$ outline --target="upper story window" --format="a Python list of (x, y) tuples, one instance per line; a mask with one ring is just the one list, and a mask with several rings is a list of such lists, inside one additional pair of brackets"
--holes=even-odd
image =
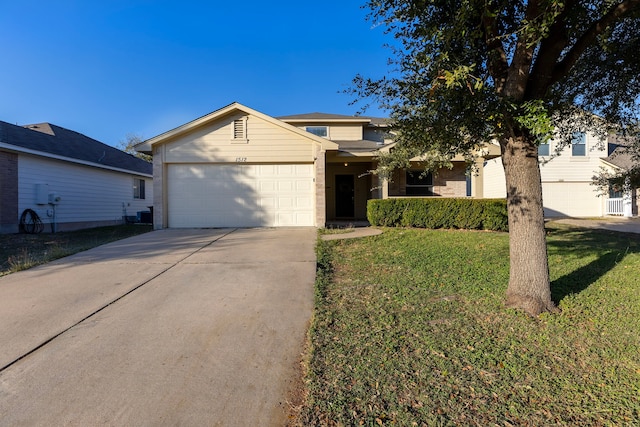
[(136, 199), (145, 199), (145, 180), (143, 179), (134, 178), (133, 183), (133, 198)]
[(572, 156), (586, 156), (586, 134), (583, 132), (575, 132), (573, 135), (571, 144), (572, 152)]
[(541, 156), (549, 156), (550, 154), (550, 147), (549, 143), (543, 143), (545, 144), (540, 144), (538, 147), (538, 155)]
[(419, 170), (408, 170), (406, 173), (406, 195), (417, 195), (430, 196), (434, 195), (433, 190), (433, 176), (431, 172), (426, 172)]
[(308, 132), (321, 137), (328, 138), (328, 127), (326, 126), (308, 126), (304, 129)]

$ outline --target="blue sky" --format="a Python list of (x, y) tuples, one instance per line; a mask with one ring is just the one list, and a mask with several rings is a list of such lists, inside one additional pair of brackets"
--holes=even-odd
[[(149, 138), (236, 101), (273, 116), (319, 111), (340, 114), (355, 114), (360, 106), (349, 106), (351, 96), (341, 93), (357, 73), (378, 78), (388, 71), (387, 60), (392, 53), (383, 45), (393, 40), (365, 19), (368, 10), (360, 8), (364, 0), (326, 0), (321, 2), (291, 1), (153, 1), (143, 0), (71, 1), (0, 0), (0, 38), (3, 52), (0, 64), (0, 120), (20, 124), (48, 122), (77, 131), (113, 146), (130, 134)], [(377, 109), (368, 109), (367, 115), (385, 115)]]

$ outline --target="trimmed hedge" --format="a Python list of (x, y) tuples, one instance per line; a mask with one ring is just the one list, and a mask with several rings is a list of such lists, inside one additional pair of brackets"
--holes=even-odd
[(372, 226), (397, 226), (435, 229), (440, 228), (481, 229), (499, 231), (508, 231), (506, 200), (502, 199), (439, 198), (394, 198), (368, 200), (367, 211), (367, 217)]

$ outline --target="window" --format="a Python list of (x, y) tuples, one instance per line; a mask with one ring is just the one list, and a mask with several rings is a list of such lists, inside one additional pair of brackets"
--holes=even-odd
[(550, 154), (549, 143), (543, 143), (545, 144), (540, 144), (538, 148), (538, 155), (541, 156), (549, 156)]
[(406, 172), (406, 195), (410, 196), (415, 195), (431, 196), (434, 195), (433, 190), (433, 177), (432, 173), (418, 170), (410, 170)]
[(624, 195), (622, 189), (618, 186), (614, 185), (610, 185), (609, 188), (609, 197), (610, 199), (617, 198), (623, 198)]
[(306, 131), (311, 133), (317, 136), (328, 138), (328, 127), (326, 126), (306, 126)]
[(247, 117), (242, 118), (233, 120), (232, 127), (232, 141), (235, 142), (247, 143)]
[(136, 199), (145, 199), (145, 180), (143, 179), (136, 179), (138, 178), (134, 179), (133, 188), (133, 198)]
[(575, 132), (573, 135), (571, 144), (572, 148), (572, 156), (586, 156), (586, 134), (582, 132)]

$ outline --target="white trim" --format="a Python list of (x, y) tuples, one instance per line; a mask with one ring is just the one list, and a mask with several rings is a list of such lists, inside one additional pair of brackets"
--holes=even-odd
[(5, 149), (14, 152), (29, 154), (52, 159), (64, 161), (77, 164), (94, 167), (99, 169), (103, 169), (135, 175), (144, 177), (153, 178), (153, 174), (147, 174), (135, 171), (103, 165), (87, 161), (67, 157), (53, 154), (36, 150), (27, 149), (19, 146), (0, 142), (0, 149)]

